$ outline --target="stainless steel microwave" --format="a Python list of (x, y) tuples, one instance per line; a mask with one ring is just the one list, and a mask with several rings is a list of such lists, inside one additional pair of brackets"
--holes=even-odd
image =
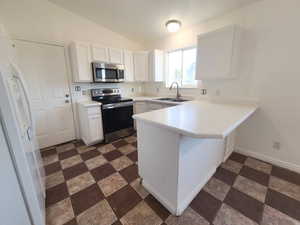
[(124, 81), (125, 77), (124, 76), (124, 65), (120, 64), (107, 63), (103, 62), (92, 62), (93, 78), (94, 82), (109, 83), (125, 82)]

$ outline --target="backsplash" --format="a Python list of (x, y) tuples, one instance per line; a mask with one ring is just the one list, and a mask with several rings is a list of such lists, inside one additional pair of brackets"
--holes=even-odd
[[(131, 82), (129, 83), (103, 83), (99, 84), (91, 83), (73, 83), (71, 86), (71, 92), (73, 97), (73, 101), (75, 102), (80, 101), (89, 100), (91, 99), (90, 90), (94, 88), (120, 88), (122, 96), (130, 97), (131, 96), (139, 96), (143, 94), (144, 92), (144, 88), (143, 83), (139, 82)], [(81, 90), (76, 90), (78, 88)]]

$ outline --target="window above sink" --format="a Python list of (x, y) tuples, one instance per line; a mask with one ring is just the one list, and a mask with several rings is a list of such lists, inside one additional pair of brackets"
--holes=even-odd
[(167, 64), (166, 87), (169, 87), (173, 81), (179, 82), (178, 83), (181, 88), (197, 88), (198, 84), (198, 83), (195, 79), (196, 59), (196, 55), (197, 51), (196, 47), (188, 47), (190, 48), (186, 48), (174, 50), (167, 53)]

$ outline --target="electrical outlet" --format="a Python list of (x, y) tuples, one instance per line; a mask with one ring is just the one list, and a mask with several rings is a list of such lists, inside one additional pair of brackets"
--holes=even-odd
[(207, 89), (201, 89), (201, 93), (202, 95), (206, 95), (207, 93)]
[(273, 149), (276, 150), (280, 150), (281, 146), (280, 142), (276, 141), (274, 141), (273, 144)]

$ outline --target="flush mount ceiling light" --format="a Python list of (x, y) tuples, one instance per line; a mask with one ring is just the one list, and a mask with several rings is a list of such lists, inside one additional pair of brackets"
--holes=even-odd
[(181, 22), (177, 20), (171, 20), (167, 21), (165, 25), (166, 25), (167, 30), (172, 33), (175, 32), (176, 32), (180, 29), (181, 25)]

